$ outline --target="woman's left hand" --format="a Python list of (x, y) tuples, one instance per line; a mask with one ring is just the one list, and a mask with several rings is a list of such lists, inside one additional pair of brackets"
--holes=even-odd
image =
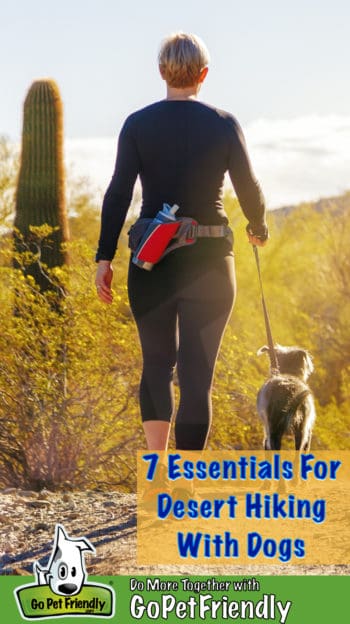
[(249, 243), (256, 246), (262, 247), (266, 245), (268, 240), (267, 237), (265, 240), (261, 240), (261, 238), (254, 235), (248, 232), (247, 232)]

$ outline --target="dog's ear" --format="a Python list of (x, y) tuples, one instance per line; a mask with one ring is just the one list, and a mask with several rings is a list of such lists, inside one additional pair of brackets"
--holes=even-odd
[(268, 353), (269, 351), (269, 347), (266, 345), (262, 347), (257, 351), (257, 355), (259, 356), (263, 354), (264, 353)]
[(291, 360), (289, 364), (295, 366), (295, 370), (290, 369), (289, 373), (296, 375), (302, 379), (305, 383), (312, 372), (313, 372), (314, 368), (311, 357), (307, 351), (303, 349), (295, 349), (295, 355), (294, 360)]
[(313, 363), (312, 358), (308, 352), (307, 351), (303, 351), (304, 357), (304, 363), (305, 371), (308, 377), (314, 370), (314, 366)]

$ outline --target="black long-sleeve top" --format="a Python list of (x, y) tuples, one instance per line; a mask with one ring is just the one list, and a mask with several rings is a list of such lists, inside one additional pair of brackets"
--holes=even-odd
[(118, 240), (131, 200), (136, 177), (140, 176), (142, 188), (142, 198), (141, 217), (154, 217), (165, 203), (179, 205), (176, 216), (194, 217), (200, 224), (227, 224), (228, 220), (223, 205), (224, 174), (228, 171), (241, 207), (249, 223), (250, 229), (254, 234), (264, 236), (267, 230), (265, 222), (265, 203), (259, 184), (253, 173), (241, 128), (235, 118), (231, 114), (194, 100), (162, 100), (132, 114), (126, 119), (119, 136), (117, 156), (114, 174), (104, 197), (102, 209), (101, 230), (96, 260), (113, 260)]

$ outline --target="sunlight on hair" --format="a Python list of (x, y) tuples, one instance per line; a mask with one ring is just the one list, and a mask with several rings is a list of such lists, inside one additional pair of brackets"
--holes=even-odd
[(208, 65), (210, 59), (208, 51), (203, 41), (196, 35), (179, 32), (166, 37), (162, 42), (158, 59), (161, 72), (168, 85), (177, 88), (183, 88), (193, 86), (198, 80), (201, 70)]

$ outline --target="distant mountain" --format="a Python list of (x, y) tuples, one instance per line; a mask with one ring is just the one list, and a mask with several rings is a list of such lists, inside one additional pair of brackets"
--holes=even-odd
[(322, 212), (326, 210), (332, 210), (335, 214), (343, 213), (350, 210), (350, 190), (341, 195), (327, 198), (322, 198), (314, 202), (304, 202), (294, 205), (287, 205), (273, 210), (271, 213), (274, 217), (277, 223), (281, 220), (289, 215), (296, 210), (310, 208), (318, 212)]

